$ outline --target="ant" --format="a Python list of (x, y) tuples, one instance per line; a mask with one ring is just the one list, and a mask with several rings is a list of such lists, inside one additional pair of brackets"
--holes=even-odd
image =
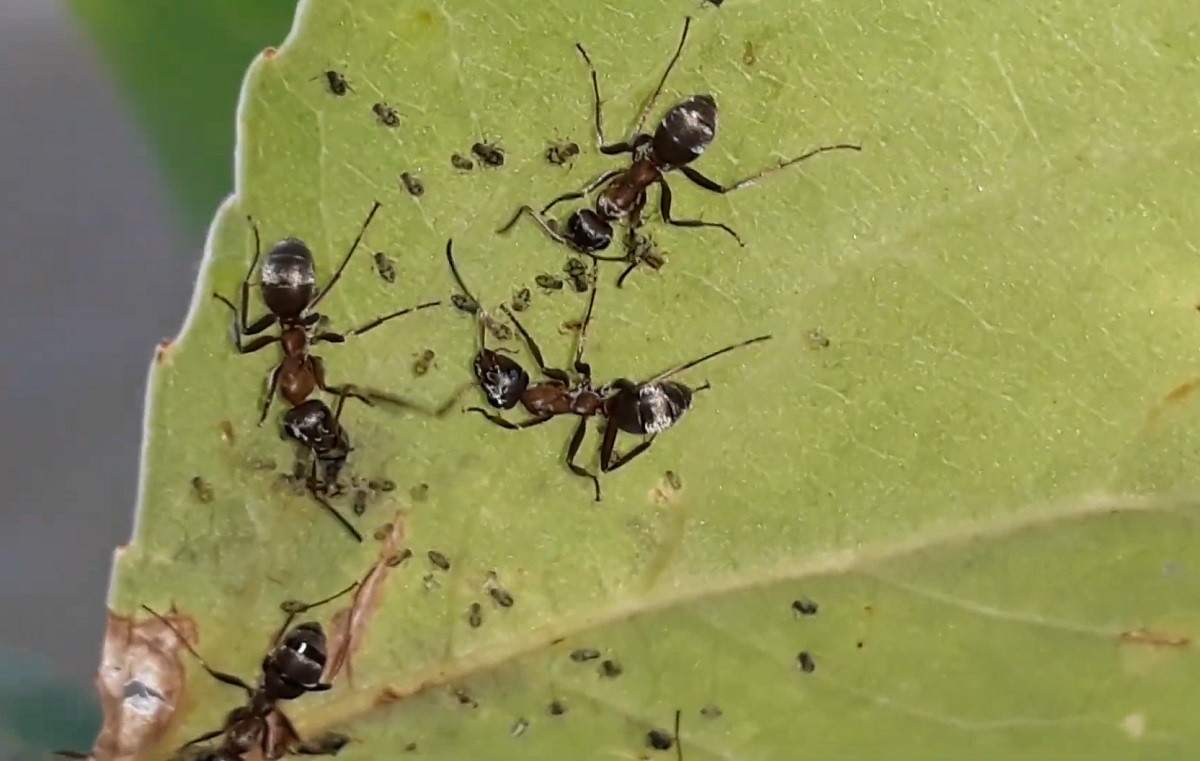
[[(687, 16), (679, 44), (650, 98), (643, 107), (628, 140), (607, 145), (604, 136), (597, 70), (581, 43), (575, 45), (589, 69), (594, 97), (594, 124), (597, 147), (602, 154), (612, 156), (631, 153), (632, 163), (625, 168), (606, 171), (581, 190), (560, 195), (537, 212), (529, 205), (523, 205), (497, 233), (506, 233), (526, 213), (553, 239), (595, 259), (627, 262), (629, 257), (597, 256), (596, 252), (606, 249), (612, 243), (614, 222), (628, 221), (631, 230), (640, 226), (648, 188), (655, 183), (660, 186), (660, 213), (666, 223), (681, 227), (709, 227), (722, 229), (744, 247), (744, 242), (733, 229), (722, 223), (671, 217), (672, 195), (666, 176), (676, 169), (693, 183), (708, 191), (724, 195), (755, 184), (763, 177), (822, 153), (837, 150), (862, 150), (860, 145), (840, 144), (822, 146), (796, 157), (788, 159), (727, 185), (716, 182), (689, 165), (703, 154), (716, 137), (719, 110), (711, 94), (693, 94), (669, 108), (652, 135), (641, 132), (643, 123), (659, 97), (665, 81), (681, 55), (692, 19)], [(602, 186), (593, 208), (578, 209), (570, 214), (563, 229), (557, 229), (543, 218), (553, 207), (565, 201), (585, 198)]]
[[(600, 478), (575, 462), (591, 417), (600, 416), (607, 420), (600, 449), (600, 472), (607, 473), (620, 468), (648, 450), (658, 434), (675, 425), (691, 406), (694, 393), (710, 388), (708, 382), (694, 389), (670, 378), (681, 372), (732, 350), (770, 339), (771, 335), (763, 335), (725, 347), (696, 359), (668, 369), (640, 382), (620, 378), (602, 386), (594, 387), (590, 365), (583, 360), (587, 334), (598, 288), (593, 288), (580, 329), (573, 363), (574, 377), (568, 371), (546, 366), (540, 347), (516, 317), (504, 304), (500, 306), (521, 335), (546, 380), (531, 384), (529, 375), (518, 362), (481, 345), (473, 364), (474, 373), (491, 407), (504, 410), (514, 409), (519, 403), (532, 417), (515, 423), (479, 407), (469, 407), (467, 411), (479, 413), (496, 425), (509, 430), (519, 430), (534, 427), (561, 415), (573, 414), (580, 418), (567, 450), (566, 464), (572, 472), (593, 482), (596, 501), (600, 501)], [(615, 454), (616, 437), (620, 431), (646, 438), (625, 454)], [(466, 290), (452, 259), (451, 241), (447, 242), (447, 257), (459, 286)]]
[[(241, 309), (220, 293), (212, 294), (235, 314), (232, 329), (235, 347), (240, 354), (253, 353), (278, 342), (283, 352), (283, 360), (270, 372), (259, 424), (264, 422), (277, 391), (291, 407), (299, 407), (317, 388), (331, 393), (352, 397), (369, 404), (373, 402), (350, 385), (332, 386), (327, 384), (323, 359), (309, 353), (310, 345), (321, 342), (342, 343), (349, 336), (361, 335), (388, 321), (412, 312), (440, 305), (440, 301), (427, 302), (377, 318), (344, 334), (327, 331), (317, 332), (317, 325), (322, 316), (314, 308), (330, 293), (341, 277), (381, 204), (376, 201), (344, 259), (324, 288), (317, 288), (313, 253), (303, 241), (289, 237), (278, 242), (267, 252), (260, 271), (260, 293), (269, 313), (251, 323), (248, 319), (251, 279), (262, 253), (259, 229), (253, 218), (247, 217), (254, 234), (255, 254), (241, 286)], [(245, 345), (242, 338), (262, 333), (277, 324), (281, 328), (278, 335), (257, 337)]]
[[(294, 601), (285, 602), (281, 607), (288, 617), (273, 639), (271, 649), (261, 663), (261, 675), (256, 686), (251, 686), (239, 677), (212, 668), (167, 618), (145, 605), (141, 607), (169, 628), (208, 673), (219, 682), (241, 688), (247, 694), (247, 703), (231, 711), (220, 729), (207, 732), (184, 744), (179, 750), (223, 736), (221, 744), (204, 757), (213, 761), (238, 761), (257, 748), (266, 759), (278, 759), (282, 754), (279, 750), (300, 741), (300, 735), (278, 705), (282, 701), (293, 700), (309, 693), (329, 690), (333, 685), (321, 681), (328, 657), (325, 632), (319, 622), (314, 621), (302, 622), (289, 630), (290, 623), (299, 615), (343, 596), (358, 587), (357, 581), (340, 592), (311, 604)], [(277, 736), (281, 724), (283, 736)], [(309, 752), (319, 748), (306, 747)], [(279, 725), (270, 723), (273, 717)]]

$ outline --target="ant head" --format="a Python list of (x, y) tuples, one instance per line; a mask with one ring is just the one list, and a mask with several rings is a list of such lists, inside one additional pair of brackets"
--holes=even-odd
[(311, 302), (316, 286), (316, 276), (312, 252), (303, 241), (293, 238), (287, 238), (275, 244), (266, 255), (261, 268), (260, 277), (261, 294), (267, 307), (274, 316), (286, 319), (298, 319)]
[(580, 209), (569, 216), (566, 222), (565, 236), (574, 248), (583, 253), (591, 253), (606, 249), (611, 243), (613, 235), (612, 225), (592, 209)]
[(717, 131), (718, 113), (714, 98), (707, 94), (692, 95), (669, 109), (652, 137), (652, 150), (659, 163), (671, 167), (678, 167), (692, 162), (704, 152), (714, 139)]
[(518, 404), (530, 381), (529, 375), (517, 361), (492, 350), (484, 348), (476, 354), (473, 364), (473, 372), (490, 405), (498, 409), (512, 409)]
[(293, 439), (309, 449), (326, 449), (334, 445), (339, 427), (333, 413), (325, 403), (318, 399), (309, 399), (286, 412), (283, 419), (283, 433), (285, 437)]

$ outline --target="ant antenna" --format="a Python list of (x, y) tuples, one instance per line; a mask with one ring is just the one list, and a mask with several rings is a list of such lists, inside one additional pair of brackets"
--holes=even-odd
[(248, 696), (253, 697), (255, 690), (238, 677), (215, 670), (206, 661), (192, 646), (188, 641), (171, 622), (162, 615), (145, 604), (140, 606), (169, 628), (172, 632), (191, 654), (212, 677), (221, 682), (245, 690)]
[(696, 359), (661, 372), (646, 382), (656, 382), (664, 380), (683, 371), (726, 353), (739, 348), (770, 339), (773, 335), (767, 334), (727, 346)]
[(360, 581), (356, 580), (347, 587), (332, 595), (312, 603), (306, 603), (296, 600), (288, 600), (280, 605), (281, 610), (288, 614), (279, 632), (272, 642), (278, 643), (296, 616), (333, 601), (347, 594), (359, 586)]
[(329, 282), (314, 298), (308, 306), (311, 311), (330, 291), (339, 279), (362, 240), (369, 225), (381, 205), (380, 201), (375, 201), (350, 249)]
[(246, 217), (251, 228), (255, 243), (255, 254), (246, 275), (243, 280), (244, 283), (249, 283), (254, 273), (259, 259), (261, 255), (261, 239), (258, 225), (251, 214)]
[(586, 312), (579, 333), (574, 362), (576, 371), (586, 376), (590, 373), (590, 366), (583, 362), (583, 358), (588, 330), (592, 316), (599, 284), (598, 269), (598, 262), (593, 260), (592, 274), (593, 283)]
[(446, 256), (453, 276), (463, 294), (475, 304), (480, 313), (477, 316), (479, 327), (479, 345), (482, 349), (486, 343), (486, 320), (482, 304), (477, 299), (466, 285), (457, 267), (453, 258), (452, 245), (452, 237), (446, 242)]

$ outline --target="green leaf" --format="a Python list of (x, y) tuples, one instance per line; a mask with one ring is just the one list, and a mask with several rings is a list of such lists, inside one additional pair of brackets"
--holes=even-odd
[(151, 0), (67, 0), (72, 10), (100, 47), (154, 147), (176, 207), (195, 236), (200, 235), (233, 181), (233, 165), (226, 157), (233, 152), (235, 137), (236, 88), (247, 65), (264, 45), (275, 44), (285, 36), (295, 7), (295, 0), (207, 0), (198, 3)]
[[(118, 616), (174, 606), (195, 624), (197, 645), (215, 666), (253, 678), (288, 598), (316, 599), (365, 577), (375, 606), (355, 604), (357, 648), (329, 691), (286, 706), (302, 735), (341, 732), (352, 738), (346, 759), (396, 759), (412, 743), (423, 759), (669, 757), (645, 748), (649, 729), (671, 730), (678, 708), (686, 758), (1188, 758), (1199, 749), (1194, 638), (1200, 622), (1200, 541), (1196, 530), (1200, 402), (1185, 384), (1197, 371), (1191, 167), (1200, 159), (1194, 35), (1184, 3), (931, 6), (907, 0), (877, 5), (730, 0), (719, 11), (680, 0), (616, 0), (606, 5), (508, 0), (449, 4), (361, 1), (303, 4), (292, 39), (251, 66), (240, 111), (239, 191), (216, 218), (189, 325), (154, 367), (140, 518), (134, 543), (120, 553), (111, 604)], [(280, 482), (293, 457), (272, 424), (258, 428), (256, 400), (276, 350), (240, 357), (229, 347), (228, 312), (209, 293), (235, 294), (254, 247), (245, 214), (255, 215), (268, 242), (292, 234), (308, 242), (327, 278), (378, 198), (384, 205), (324, 311), (339, 329), (455, 291), (442, 252), (453, 235), (459, 267), (486, 307), (562, 267), (567, 253), (526, 222), (505, 237), (493, 232), (521, 203), (540, 204), (619, 163), (592, 150), (590, 91), (577, 40), (597, 64), (610, 134), (629, 123), (661, 74), (689, 12), (697, 18), (654, 118), (682, 94), (711, 91), (722, 108), (720, 133), (695, 168), (728, 180), (826, 142), (861, 141), (863, 152), (829, 154), (722, 199), (672, 176), (676, 215), (729, 223), (748, 241), (743, 250), (721, 232), (647, 224), (669, 261), (615, 288), (619, 265), (603, 265), (586, 353), (599, 379), (637, 377), (768, 330), (775, 338), (687, 372), (680, 380), (711, 383), (685, 418), (629, 466), (604, 477), (604, 501), (562, 465), (571, 419), (514, 434), (466, 413), (438, 421), (348, 403), (342, 420), (356, 442), (347, 474), (397, 483), (369, 499), (358, 546), (313, 503)], [(343, 345), (322, 347), (331, 380), (382, 387), (434, 405), (467, 380), (476, 331), (470, 317), (448, 307), (418, 312)], [(159, 627), (138, 629), (170, 654), (163, 661), (110, 640), (112, 663), (130, 662), (166, 696), (141, 757), (152, 759), (219, 722), (240, 696), (207, 677)], [(524, 320), (554, 365), (567, 363), (584, 297), (536, 290)], [(483, 138), (499, 140), (509, 157), (501, 170), (454, 171), (449, 159)], [(586, 146), (572, 167), (549, 166), (542, 153), (557, 138)], [(316, 610), (338, 653), (350, 601)], [(354, 91), (336, 98), (312, 72), (340, 69)], [(397, 262), (394, 285), (375, 275), (370, 254), (381, 251)], [(505, 610), (488, 596), (489, 571), (516, 601)], [(426, 194), (410, 198), (397, 178), (405, 170), (422, 178)], [(398, 110), (399, 127), (382, 126), (371, 109), (382, 101)], [(581, 648), (596, 648), (611, 666), (570, 659)], [(382, 561), (404, 546), (415, 554), (393, 570)], [(435, 365), (418, 378), (413, 361), (429, 348)], [(817, 614), (797, 617), (791, 604), (809, 597)], [(432, 568), (430, 549), (452, 561), (448, 573)], [(471, 603), (482, 603), (483, 626), (468, 624)], [(581, 461), (595, 468), (594, 430)]]

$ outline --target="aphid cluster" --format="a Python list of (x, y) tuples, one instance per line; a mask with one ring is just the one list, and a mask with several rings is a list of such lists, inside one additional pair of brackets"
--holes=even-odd
[[(317, 343), (343, 343), (404, 315), (444, 304), (435, 299), (385, 314), (347, 331), (335, 331), (318, 308), (346, 273), (382, 204), (376, 201), (329, 280), (320, 287), (312, 249), (297, 237), (284, 237), (264, 252), (257, 222), (248, 216), (255, 249), (237, 300), (213, 293), (232, 313), (232, 342), (237, 354), (251, 354), (278, 343), (280, 358), (269, 372), (256, 422), (264, 423), (277, 396), (287, 405), (280, 423), (281, 436), (295, 445), (299, 455), (295, 482), (359, 543), (364, 535), (332, 501), (343, 492), (342, 478), (354, 448), (342, 418), (348, 399), (373, 408), (383, 404), (433, 417), (445, 416), (462, 393), (478, 386), (487, 406), (469, 406), (462, 410), (508, 432), (533, 428), (563, 417), (576, 421), (564, 455), (567, 472), (589, 482), (594, 501), (601, 500), (601, 475), (614, 472), (645, 454), (661, 434), (679, 423), (709, 383), (686, 383), (678, 378), (686, 371), (732, 351), (771, 339), (770, 333), (738, 341), (642, 377), (596, 381), (585, 352), (598, 298), (600, 261), (624, 261), (617, 288), (639, 264), (660, 268), (664, 257), (643, 226), (648, 193), (657, 185), (661, 220), (676, 227), (720, 229), (743, 246), (740, 235), (724, 223), (674, 217), (669, 176), (675, 174), (714, 194), (728, 194), (823, 152), (862, 149), (852, 144), (824, 145), (725, 185), (709, 178), (693, 166), (717, 136), (718, 107), (712, 94), (693, 94), (670, 107), (651, 134), (641, 131), (684, 47), (691, 23), (686, 19), (678, 46), (626, 140), (608, 144), (604, 134), (598, 73), (583, 45), (575, 46), (590, 74), (596, 148), (605, 156), (629, 156), (625, 165), (606, 171), (579, 190), (560, 195), (538, 210), (526, 204), (496, 232), (508, 232), (522, 216), (531, 218), (549, 237), (583, 257), (570, 256), (559, 272), (528, 272), (523, 281), (504, 284), (511, 300), (493, 309), (481, 302), (460, 273), (452, 238), (446, 239), (444, 255), (455, 290), (447, 305), (472, 316), (476, 336), (471, 368), (474, 378), (434, 410), (394, 393), (358, 384), (328, 382), (324, 360), (312, 351)], [(331, 687), (323, 679), (328, 652), (321, 624), (308, 622), (289, 628), (297, 615), (350, 592), (355, 585), (317, 603), (284, 605), (288, 616), (263, 662), (255, 685), (209, 666), (167, 619), (147, 607), (149, 613), (167, 625), (214, 679), (245, 691), (245, 703), (231, 711), (222, 726), (190, 741), (185, 747), (215, 741), (203, 759), (237, 761), (251, 756), (275, 759), (286, 753), (335, 754), (350, 738), (333, 734), (305, 743), (279, 707), (284, 703)], [(565, 366), (549, 364), (527, 324), (543, 297), (568, 298), (575, 293), (588, 295), (582, 315), (559, 328), (574, 337), (574, 352)], [(519, 596), (491, 572), (477, 599), (464, 601), (466, 626), (484, 628), (489, 617), (511, 615)], [(507, 156), (498, 141), (481, 141), (450, 157), (442, 172), (504, 167)], [(465, 563), (429, 548), (425, 588), (431, 593)], [(406, 283), (396, 259), (377, 249), (368, 266), (385, 288)], [(396, 482), (351, 478), (352, 513), (363, 516), (370, 492), (396, 490)], [(571, 660), (593, 663), (601, 678), (618, 679), (625, 666), (589, 647), (573, 650)], [(435, 365), (451, 364), (440, 346), (407, 357), (413, 378), (429, 375)], [(581, 153), (577, 143), (559, 139), (544, 150), (545, 162), (567, 166)], [(677, 711), (674, 733), (655, 728), (647, 734), (647, 746), (658, 751), (674, 748), (682, 759)], [(355, 92), (343, 72), (329, 70), (316, 76), (332, 96), (343, 98)], [(409, 170), (389, 179), (394, 191), (423, 197), (426, 184)], [(190, 485), (197, 502), (208, 505), (226, 488), (197, 475)], [(594, 467), (580, 457), (590, 421), (603, 425)], [(379, 124), (393, 129), (402, 123), (397, 111), (383, 101), (369, 107)], [(594, 202), (576, 209), (558, 223), (545, 215), (561, 203), (587, 199), (595, 192)], [(509, 349), (496, 345), (516, 336), (532, 360), (537, 373), (527, 370)], [(412, 548), (395, 549), (385, 563), (395, 567), (414, 557)], [(624, 225), (624, 255), (606, 255), (620, 225)], [(255, 284), (267, 313), (251, 320), (251, 292)], [(408, 484), (414, 506), (427, 499), (428, 485)], [(792, 606), (797, 615), (814, 615), (817, 604), (799, 599)], [(510, 733), (517, 738), (530, 726), (529, 718), (518, 717)], [(797, 656), (802, 672), (816, 668), (811, 654)], [(565, 703), (555, 699), (547, 710), (555, 717), (566, 713)], [(382, 542), (394, 533), (387, 523), (372, 535)], [(621, 433), (637, 440), (623, 452), (617, 449)], [(474, 708), (476, 701), (460, 689), (458, 702)], [(683, 481), (670, 469), (667, 480), (678, 491)], [(226, 441), (233, 442), (233, 424), (226, 422)], [(504, 415), (519, 408), (525, 413), (519, 420)]]

